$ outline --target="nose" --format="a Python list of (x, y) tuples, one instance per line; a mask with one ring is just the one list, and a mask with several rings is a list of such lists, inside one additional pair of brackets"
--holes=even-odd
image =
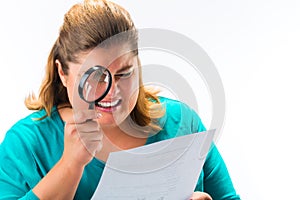
[(119, 86), (118, 88), (119, 80), (117, 79), (112, 75), (112, 82), (111, 87), (107, 95), (107, 97), (113, 97), (117, 95), (120, 91)]

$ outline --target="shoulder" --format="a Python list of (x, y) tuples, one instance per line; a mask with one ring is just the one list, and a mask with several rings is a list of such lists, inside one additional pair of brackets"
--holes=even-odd
[[(9, 191), (14, 187), (20, 189), (21, 194), (29, 188), (27, 187), (33, 188), (57, 161), (63, 151), (63, 132), (60, 127), (58, 117), (54, 110), (53, 115), (40, 120), (37, 119), (45, 116), (45, 110), (36, 111), (15, 123), (7, 132), (0, 146), (0, 187), (6, 187)], [(59, 134), (62, 134), (61, 138)], [(15, 193), (18, 190), (14, 190)]]
[(166, 113), (170, 113), (179, 115), (182, 114), (196, 114), (196, 112), (189, 106), (183, 102), (182, 102), (178, 100), (168, 98), (164, 97), (159, 97), (160, 102), (165, 108), (166, 109)]
[(18, 146), (20, 147), (28, 144), (35, 145), (37, 141), (42, 141), (41, 139), (45, 138), (45, 134), (51, 132), (53, 132), (53, 128), (58, 127), (58, 126), (63, 124), (63, 123), (60, 119), (59, 115), (56, 108), (54, 108), (51, 117), (47, 117), (41, 120), (38, 119), (41, 118), (45, 116), (46, 114), (45, 110), (36, 111), (21, 119), (12, 126), (7, 132), (1, 145), (2, 148), (2, 146), (9, 147), (14, 146)]
[(198, 114), (189, 106), (183, 102), (176, 100), (164, 97), (159, 97), (160, 102), (164, 106), (165, 110), (165, 115), (162, 119), (163, 123), (164, 123), (163, 128), (164, 131), (170, 133), (177, 135), (177, 136), (182, 135), (198, 132), (204, 131), (206, 129), (205, 128)]

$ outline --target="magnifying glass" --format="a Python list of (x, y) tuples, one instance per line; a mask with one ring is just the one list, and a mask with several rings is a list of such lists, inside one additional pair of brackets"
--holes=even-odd
[(89, 103), (89, 109), (94, 109), (95, 104), (96, 104), (102, 100), (106, 96), (109, 91), (111, 87), (112, 81), (112, 76), (109, 70), (103, 66), (97, 65), (93, 67), (92, 67), (85, 72), (81, 78), (78, 88), (78, 90), (80, 98), (84, 100), (85, 102)]

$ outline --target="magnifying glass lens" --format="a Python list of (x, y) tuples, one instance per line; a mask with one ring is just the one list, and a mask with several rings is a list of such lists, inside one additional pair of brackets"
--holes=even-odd
[(83, 75), (79, 87), (79, 93), (82, 99), (89, 103), (96, 102), (100, 101), (101, 100), (105, 97), (109, 90), (111, 86), (111, 75), (109, 71), (105, 68), (101, 66), (96, 66), (91, 68)]

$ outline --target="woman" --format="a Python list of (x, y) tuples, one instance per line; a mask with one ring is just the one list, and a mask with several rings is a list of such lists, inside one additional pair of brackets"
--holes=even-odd
[[(109, 153), (123, 149), (129, 149), (180, 135), (203, 131), (205, 129), (200, 119), (195, 112), (183, 103), (165, 98), (156, 96), (156, 93), (146, 89), (142, 84), (141, 73), (141, 65), (138, 57), (137, 42), (137, 32), (127, 11), (115, 4), (104, 0), (88, 0), (73, 6), (66, 14), (59, 35), (49, 55), (45, 77), (41, 85), (39, 97), (30, 96), (25, 102), (28, 109), (37, 111), (18, 122), (8, 131), (0, 148), (0, 199), (90, 199), (95, 191)], [(239, 199), (235, 192), (225, 165), (215, 145), (208, 154), (196, 187), (191, 199)], [(112, 75), (112, 86), (106, 97), (94, 105), (94, 109), (88, 110), (88, 104), (78, 96), (78, 86), (80, 79), (85, 71), (95, 65), (106, 66)], [(117, 35), (122, 35), (115, 40), (109, 39)]]

